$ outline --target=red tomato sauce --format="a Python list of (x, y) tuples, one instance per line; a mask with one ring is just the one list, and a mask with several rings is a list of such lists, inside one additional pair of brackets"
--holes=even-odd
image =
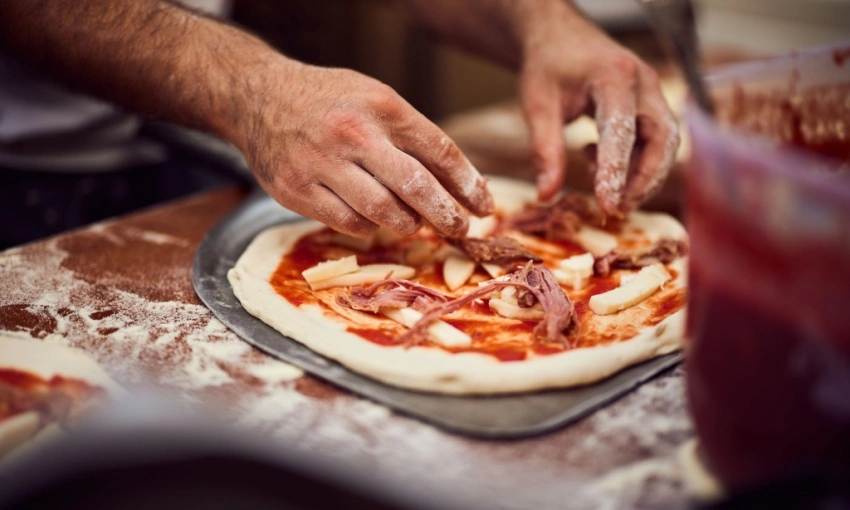
[[(450, 316), (442, 319), (472, 337), (472, 346), (456, 349), (446, 348), (430, 342), (424, 345), (453, 353), (472, 352), (487, 354), (503, 362), (520, 361), (532, 357), (547, 356), (563, 352), (570, 347), (555, 343), (543, 343), (532, 335), (538, 321), (519, 321), (502, 318), (491, 311), (486, 301), (475, 301), (464, 309), (470, 318), (455, 319)], [(330, 258), (339, 258), (340, 248), (330, 242), (331, 230), (324, 229), (304, 236), (295, 243), (290, 253), (283, 257), (270, 282), (277, 293), (296, 306), (309, 305), (328, 306), (308, 286), (301, 275), (302, 271)], [(403, 240), (399, 245), (386, 247), (375, 246), (367, 252), (355, 252), (360, 265), (375, 263), (403, 263), (406, 244)], [(578, 321), (590, 313), (586, 303), (590, 296), (616, 288), (619, 284), (619, 277), (611, 276), (593, 278), (593, 284), (579, 293), (574, 301)], [(399, 346), (397, 330), (390, 327), (386, 329), (348, 327), (347, 331), (377, 345), (386, 346)], [(566, 332), (569, 345), (585, 347), (620, 340), (622, 331), (616, 331), (603, 334), (582, 331), (581, 342), (572, 342), (580, 329), (575, 327)], [(420, 269), (413, 281), (448, 294), (442, 276), (442, 264), (437, 263)], [(580, 246), (569, 241), (551, 241), (568, 256), (586, 252)], [(675, 302), (671, 301), (669, 305), (658, 307), (658, 322), (676, 311)], [(559, 259), (544, 255), (544, 265), (556, 268)], [(684, 305), (684, 300), (679, 300), (679, 308)]]
[[(704, 152), (696, 144), (687, 188), (688, 226), (691, 237), (687, 326), (690, 342), (686, 359), (689, 404), (705, 458), (711, 470), (732, 490), (747, 488), (804, 469), (850, 471), (850, 315), (850, 247), (847, 243), (850, 203), (834, 202), (843, 215), (835, 235), (819, 234), (801, 226), (804, 217), (787, 217), (784, 230), (777, 228), (772, 210), (758, 216), (745, 212), (760, 195), (740, 185), (740, 197), (719, 196), (711, 183), (698, 177), (719, 172), (710, 163), (748, 175), (763, 163), (730, 153)], [(846, 139), (841, 147), (826, 147), (818, 141), (808, 142), (799, 130), (807, 121), (792, 116), (786, 142), (850, 163), (850, 143)], [(786, 111), (787, 103), (773, 105), (758, 103), (754, 112), (739, 111), (737, 120), (744, 122), (762, 110)], [(795, 105), (823, 108), (821, 96), (798, 101)], [(850, 104), (850, 87), (843, 87), (844, 107)], [(750, 187), (759, 191), (772, 182), (766, 181)], [(808, 193), (798, 181), (794, 193)], [(837, 200), (826, 192), (821, 200)], [(811, 208), (799, 214), (814, 214)]]

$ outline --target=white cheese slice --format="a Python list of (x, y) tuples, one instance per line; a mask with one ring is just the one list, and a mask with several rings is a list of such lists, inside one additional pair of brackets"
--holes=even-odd
[(362, 252), (370, 250), (375, 245), (375, 237), (374, 235), (363, 238), (354, 237), (336, 232), (334, 232), (331, 237), (331, 242), (338, 245)]
[(40, 418), (38, 413), (34, 411), (28, 411), (10, 417), (4, 420), (0, 421), (0, 457), (13, 449), (34, 435), (40, 429)]
[(593, 256), (598, 257), (606, 254), (618, 246), (616, 238), (611, 234), (603, 230), (584, 225), (576, 234), (575, 240), (584, 248), (590, 252)]
[(553, 271), (557, 281), (562, 284), (571, 286), (574, 290), (578, 290), (584, 287), (588, 282), (593, 273), (594, 263), (594, 257), (590, 252), (566, 258), (561, 261), (558, 268)]
[(545, 313), (540, 303), (536, 303), (531, 307), (521, 307), (498, 298), (491, 298), (488, 302), (490, 309), (494, 312), (504, 317), (508, 318), (524, 320), (543, 320)]
[(355, 272), (359, 267), (355, 254), (341, 259), (324, 261), (308, 269), (302, 271), (302, 275), (307, 282), (311, 285), (320, 281)]
[(632, 280), (637, 276), (637, 273), (623, 273), (620, 277), (620, 283), (619, 281), (620, 286), (622, 286), (626, 284)]
[[(427, 330), (430, 339), (435, 342), (446, 347), (462, 347), (471, 345), (472, 341), (470, 336), (451, 325), (441, 320), (437, 320), (430, 325)], [(423, 315), (419, 312), (411, 308), (385, 308), (380, 311), (383, 315), (406, 327), (411, 328)]]
[(487, 238), (492, 234), (496, 226), (496, 218), (492, 215), (483, 217), (469, 216), (469, 226), (466, 237), (470, 238)]
[(65, 438), (65, 430), (57, 423), (48, 423), (48, 424), (23, 441), (19, 446), (15, 447), (3, 454), (1, 444), (0, 448), (0, 469), (5, 465), (9, 466), (22, 459), (31, 455), (51, 443), (55, 443)]
[(443, 265), (443, 277), (447, 287), (452, 291), (456, 290), (465, 284), (475, 271), (476, 263), (470, 259), (461, 255), (451, 254), (446, 259)]
[(516, 297), (517, 287), (513, 286), (509, 286), (505, 287), (502, 287), (500, 292), (495, 296), (499, 299), (515, 306), (518, 305)]
[(388, 277), (393, 278), (407, 279), (413, 277), (417, 271), (413, 267), (395, 264), (372, 264), (361, 266), (357, 271), (312, 283), (308, 282), (312, 291), (321, 290), (336, 287), (341, 287), (375, 283)]
[(625, 284), (604, 293), (595, 295), (590, 298), (588, 305), (591, 310), (598, 315), (606, 315), (615, 313), (635, 305), (644, 300), (661, 288), (671, 277), (663, 264), (657, 263), (641, 269), (636, 276)]
[(480, 263), (481, 266), (485, 271), (489, 275), (493, 278), (497, 278), (505, 275), (506, 273), (505, 269), (497, 264), (489, 263)]

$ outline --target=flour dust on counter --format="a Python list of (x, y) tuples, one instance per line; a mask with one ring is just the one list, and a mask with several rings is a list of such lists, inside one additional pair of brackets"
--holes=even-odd
[[(90, 352), (120, 381), (129, 385), (177, 386), (193, 391), (219, 387), (225, 389), (240, 380), (252, 381), (258, 384), (279, 384), (299, 378), (304, 372), (288, 364), (262, 354), (241, 341), (201, 305), (176, 301), (154, 301), (128, 291), (102, 284), (93, 285), (77, 277), (75, 272), (63, 266), (68, 253), (58, 247), (60, 240), (52, 240), (39, 250), (22, 248), (0, 255), (0, 265), (13, 291), (4, 296), (0, 305), (0, 329), (14, 335), (70, 345)], [(92, 235), (108, 237), (115, 234), (98, 226)]]
[[(508, 442), (474, 440), (453, 435), (338, 390), (248, 346), (216, 320), (193, 296), (190, 282), (191, 250), (181, 259), (174, 244), (146, 243), (159, 250), (157, 264), (181, 263), (171, 270), (142, 275), (111, 274), (118, 263), (105, 259), (116, 250), (134, 248), (133, 241), (109, 224), (76, 234), (73, 242), (60, 238), (0, 254), (0, 272), (9, 291), (0, 295), (0, 331), (31, 340), (54, 342), (80, 348), (91, 354), (117, 381), (132, 390), (150, 385), (174, 399), (211, 412), (239, 430), (289, 444), (310, 454), (327, 456), (342, 466), (352, 466), (394, 486), (410, 487), (424, 497), (436, 493), (454, 494), (470, 503), (470, 508), (510, 509), (562, 507), (568, 501), (571, 508), (640, 507), (648, 500), (661, 506), (681, 505), (684, 500), (674, 470), (633, 468), (642, 464), (673, 458), (681, 441), (692, 433), (685, 411), (681, 371), (675, 371), (648, 382), (620, 400), (571, 427), (534, 438)], [(103, 250), (100, 271), (82, 269), (82, 246)], [(629, 490), (614, 492), (610, 481), (621, 469)], [(106, 236), (124, 239), (122, 247)]]

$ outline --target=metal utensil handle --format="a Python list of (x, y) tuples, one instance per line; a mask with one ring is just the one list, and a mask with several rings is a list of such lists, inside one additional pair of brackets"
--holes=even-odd
[(714, 111), (714, 106), (702, 78), (699, 64), (700, 60), (700, 51), (695, 26), (694, 10), (690, 0), (639, 0), (648, 14), (650, 23), (655, 31), (659, 34), (663, 44), (676, 60), (680, 66), (696, 103), (705, 111), (711, 115)]

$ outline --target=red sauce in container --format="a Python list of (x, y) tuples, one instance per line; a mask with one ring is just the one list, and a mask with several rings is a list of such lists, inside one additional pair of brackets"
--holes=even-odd
[[(694, 148), (688, 171), (687, 220), (691, 241), (689, 273), (687, 384), (689, 402), (706, 464), (733, 491), (805, 470), (850, 472), (850, 176), (841, 175), (850, 160), (850, 144), (844, 135), (811, 138), (814, 143), (804, 143), (808, 136), (792, 126), (825, 125), (838, 120), (827, 117), (850, 107), (850, 66), (836, 71), (847, 81), (801, 91), (787, 88), (790, 98), (778, 94), (749, 96), (740, 88), (733, 103), (718, 103), (719, 118), (771, 136), (774, 143), (766, 143), (744, 134), (725, 131), (700, 113), (692, 110), (689, 116)], [(790, 105), (796, 105), (788, 129), (772, 131), (755, 129), (765, 114), (779, 126)], [(788, 71), (791, 75), (800, 61), (788, 58)], [(822, 104), (827, 97), (836, 98), (833, 106)], [(789, 144), (806, 150), (788, 150)], [(820, 58), (831, 62), (828, 52)]]

